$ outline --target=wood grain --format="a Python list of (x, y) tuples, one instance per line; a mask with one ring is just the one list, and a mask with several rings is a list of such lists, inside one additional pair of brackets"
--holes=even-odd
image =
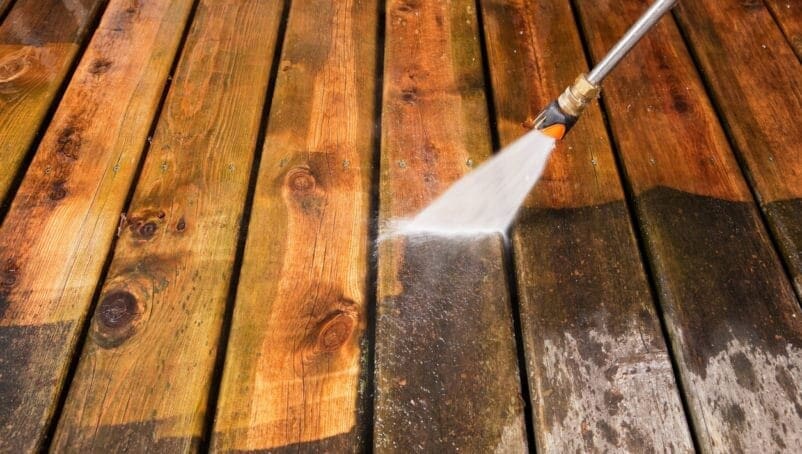
[(762, 2), (727, 0), (712, 5), (705, 1), (693, 0), (682, 4), (676, 14), (711, 88), (713, 97), (720, 109), (726, 127), (745, 166), (747, 177), (754, 188), (795, 282), (798, 296), (802, 296), (802, 237), (797, 226), (802, 224), (802, 210), (775, 209), (772, 204), (780, 202), (784, 205), (802, 206), (802, 133), (797, 120), (802, 115), (802, 67)]
[(207, 412), (207, 402), (236, 253), (242, 218), (283, 3), (246, 0), (222, 2), (206, 0), (200, 2), (135, 192), (127, 212), (81, 359), (70, 390), (52, 448), (58, 450), (149, 451), (153, 450), (186, 451), (197, 450)]
[[(597, 103), (589, 108), (567, 138), (554, 151), (544, 175), (525, 204), (512, 236), (524, 345), (538, 452), (556, 452), (624, 450), (635, 452), (664, 449), (677, 452), (694, 450), (668, 354), (638, 251), (610, 145)], [(532, 2), (520, 0), (482, 0), (488, 56), (501, 146), (510, 143), (527, 130), (521, 122), (534, 116), (579, 74), (588, 70), (569, 2)]]
[(11, 5), (13, 1), (14, 0), (0, 0), (0, 21), (2, 21), (2, 19), (1, 19), (7, 10)]
[(0, 450), (27, 452), (39, 448), (57, 400), (105, 260), (157, 106), (190, 11), (191, 1), (156, 1), (139, 4), (126, 0), (112, 0), (69, 85), (0, 229), (0, 369), (4, 370), (0, 380), (0, 426), (5, 430), (0, 440)]
[(766, 4), (791, 45), (798, 58), (802, 61), (802, 3), (798, 0), (765, 0)]
[[(797, 451), (802, 447), (802, 417), (798, 384), (802, 376), (802, 313), (754, 204), (749, 199), (730, 150), (673, 21), (669, 17), (655, 28), (605, 83), (605, 100), (611, 126), (635, 199), (636, 214), (648, 256), (698, 442), (703, 452)], [(649, 4), (647, 0), (625, 4), (612, 0), (578, 1), (581, 19), (594, 60), (601, 56)], [(699, 179), (690, 186), (682, 180)]]
[[(417, 451), (520, 452), (526, 450), (526, 436), (502, 240), (495, 236), (460, 239), (443, 237), (392, 236), (379, 244), (374, 449), (379, 452), (404, 452)], [(382, 125), (380, 196), (380, 220), (384, 225), (417, 212), (463, 174), (488, 157), (492, 151), (481, 61), (476, 10), (472, 1), (425, 2), (396, 0), (388, 2)]]
[(363, 411), (366, 405), (366, 314), (371, 178), (373, 174), (376, 54), (378, 5), (374, 0), (292, 2), (267, 131), (238, 291), (214, 432), (213, 451), (265, 450), (353, 452), (361, 450), (367, 424)]
[[(62, 0), (18, 0), (0, 26), (0, 160), (3, 164), (0, 168), (0, 203), (6, 198), (9, 188), (19, 171), (20, 166), (29, 150), (61, 85), (68, 75), (68, 71), (88, 33), (91, 24), (101, 8), (103, 0), (84, 0), (69, 2)], [(10, 2), (0, 2), (0, 17)]]

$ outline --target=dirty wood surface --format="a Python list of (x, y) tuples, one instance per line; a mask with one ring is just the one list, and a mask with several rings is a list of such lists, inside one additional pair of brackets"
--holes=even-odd
[(387, 5), (387, 22), (382, 123), (379, 227), (389, 236), (378, 245), (378, 300), (376, 334), (376, 381), (374, 447), (379, 452), (444, 451), (480, 451), (520, 452), (526, 449), (526, 433), (513, 334), (513, 321), (500, 237), (463, 240), (440, 237), (394, 235), (388, 222), (414, 214), (457, 179), (489, 156), (492, 150), (482, 69), (477, 10), (473, 1), (431, 2), (390, 1)]
[[(641, 452), (659, 446), (677, 453), (693, 449), (670, 361), (635, 240), (610, 143), (598, 107), (592, 106), (550, 159), (548, 169), (526, 203), (513, 231), (512, 242), (520, 304), (522, 331), (538, 452), (617, 451)], [(550, 100), (587, 67), (570, 6), (567, 2), (532, 2), (520, 0), (484, 0), (482, 6), (499, 135), (502, 147), (528, 130), (520, 119), (533, 118)]]
[(378, 1), (360, 0), (339, 2), (319, 1), (292, 2), (255, 194), (214, 433), (214, 451), (269, 449), (287, 446), (299, 451), (357, 452), (364, 441), (368, 425), (364, 413), (366, 407), (367, 355), (368, 272), (370, 197), (375, 139), (374, 127)]
[[(641, 68), (623, 66), (606, 84), (605, 97), (613, 132), (629, 182), (633, 188), (637, 215), (688, 403), (692, 422), (701, 449), (712, 452), (752, 452), (761, 450), (800, 449), (802, 441), (802, 415), (797, 412), (800, 396), (798, 390), (802, 313), (732, 153), (673, 19), (667, 17), (631, 55)], [(611, 0), (577, 2), (594, 58), (598, 59), (649, 2), (633, 2), (624, 9)]]
[[(0, 27), (0, 160), (4, 163), (0, 167), (0, 205), (4, 201), (11, 186), (63, 81), (68, 75), (68, 71), (103, 2), (99, 0), (82, 0), (68, 6), (61, 0), (18, 0)], [(10, 6), (10, 2), (0, 2), (0, 18), (6, 7)]]
[(798, 58), (802, 61), (802, 3), (798, 0), (764, 0), (771, 11), (774, 18), (779, 24), (787, 39), (793, 48)]
[(5, 433), (0, 438), (0, 450), (26, 452), (40, 446), (55, 409), (81, 328), (90, 306), (139, 159), (190, 10), (191, 1), (159, 1), (133, 6), (126, 0), (113, 0), (93, 37), (24, 178), (0, 230), (0, 273), (3, 285), (0, 289), (0, 380), (0, 425)]
[(0, 451), (259, 451), (274, 452), (453, 451), (609, 451), (796, 452), (802, 448), (801, 313), (794, 290), (800, 291), (800, 137), (799, 46), (800, 9), (797, 1), (686, 0), (609, 77), (600, 103), (594, 103), (552, 157), (544, 176), (527, 201), (509, 237), (441, 238), (391, 234), (396, 220), (413, 215), (453, 182), (525, 131), (535, 114), (582, 71), (605, 51), (648, 5), (650, 0), (559, 0), (547, 3), (518, 0), (350, 0), (270, 1), (0, 0)]
[(802, 67), (762, 2), (726, 0), (713, 5), (702, 1), (686, 2), (677, 12), (677, 16), (700, 63), (700, 68), (711, 87), (713, 96), (723, 115), (722, 119), (745, 166), (745, 171), (752, 184), (795, 282), (798, 295), (802, 296), (802, 130), (794, 119), (802, 115)]
[(196, 450), (203, 433), (209, 392), (237, 248), (240, 220), (243, 214), (282, 8), (281, 3), (246, 0), (223, 2), (204, 0), (199, 4), (133, 198), (119, 227), (119, 237), (79, 365), (72, 383), (53, 446), (55, 450), (138, 452), (157, 450), (175, 452)]

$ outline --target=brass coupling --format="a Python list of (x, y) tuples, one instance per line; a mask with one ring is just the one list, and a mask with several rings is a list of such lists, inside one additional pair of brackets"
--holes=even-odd
[(587, 79), (586, 74), (581, 74), (572, 85), (567, 88), (558, 98), (559, 107), (567, 114), (575, 117), (579, 116), (589, 103), (599, 95), (601, 87), (592, 83)]

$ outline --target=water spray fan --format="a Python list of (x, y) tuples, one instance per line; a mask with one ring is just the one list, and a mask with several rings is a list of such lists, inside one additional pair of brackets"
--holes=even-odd
[(534, 129), (506, 147), (478, 168), (458, 181), (401, 229), (407, 233), (420, 232), (451, 235), (505, 232), (513, 220), (520, 206), (541, 175), (556, 141), (561, 140), (576, 122), (588, 104), (598, 97), (601, 89), (601, 82), (646, 33), (656, 24), (663, 15), (676, 5), (677, 0), (656, 0), (605, 56), (589, 73), (580, 75), (559, 97), (548, 105), (536, 118), (533, 125)]

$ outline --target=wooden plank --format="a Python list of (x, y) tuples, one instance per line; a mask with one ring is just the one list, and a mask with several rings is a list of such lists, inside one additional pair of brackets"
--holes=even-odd
[(798, 295), (802, 298), (802, 183), (802, 130), (794, 119), (802, 117), (802, 74), (800, 63), (762, 2), (726, 0), (714, 5), (697, 0), (682, 3), (677, 16), (697, 57), (736, 149), (745, 164), (747, 177), (754, 188), (787, 264), (791, 272)]
[(360, 451), (368, 423), (363, 412), (369, 398), (365, 391), (367, 349), (365, 343), (371, 178), (374, 149), (375, 80), (378, 2), (370, 0), (348, 1), (318, 0), (292, 3), (259, 173), (213, 436), (213, 450), (274, 450), (347, 452)]
[[(445, 237), (399, 236), (387, 238), (379, 244), (374, 447), (378, 452), (407, 452), (416, 451), (521, 452), (526, 450), (526, 435), (510, 304), (501, 237), (491, 236), (462, 239)], [(477, 15), (473, 1), (427, 2), (396, 0), (387, 3), (380, 185), (380, 221), (384, 224), (416, 213), (463, 174), (489, 156), (492, 151), (477, 26)]]
[[(797, 388), (802, 376), (802, 313), (737, 165), (674, 22), (668, 18), (654, 29), (605, 83), (604, 99), (625, 171), (634, 194), (636, 210), (698, 442), (704, 452), (729, 452), (798, 451), (802, 446), (802, 399)], [(577, 1), (584, 29), (594, 58), (598, 59), (651, 2), (645, 0), (623, 4), (611, 0)]]
[(8, 8), (12, 5), (13, 0), (0, 0), (0, 21), (2, 21), (3, 16), (6, 12)]
[[(64, 80), (68, 75), (68, 71), (89, 31), (90, 26), (104, 2), (100, 0), (82, 0), (71, 2), (59, 0), (18, 0), (0, 27), (0, 160), (4, 163), (0, 168), (0, 203), (4, 200), (11, 185), (43, 122), (47, 112)], [(5, 6), (0, 1), (0, 17)]]
[(0, 371), (0, 427), (4, 428), (0, 451), (28, 452), (40, 447), (64, 379), (111, 242), (171, 66), (191, 8), (191, 0), (132, 3), (127, 0), (112, 0), (59, 106), (0, 229)]
[(55, 450), (150, 451), (154, 450), (187, 451), (198, 449), (207, 412), (207, 403), (238, 242), (238, 226), (243, 213), (282, 8), (282, 2), (202, 0), (198, 9), (129, 209), (91, 325), (91, 329), (65, 405), (53, 446)]
[(798, 58), (802, 61), (802, 3), (798, 0), (765, 0), (766, 5), (768, 6), (777, 22), (794, 50)]
[[(693, 451), (693, 447), (666, 347), (639, 254), (607, 133), (597, 105), (592, 105), (565, 141), (558, 145), (543, 176), (524, 206), (512, 235), (527, 368), (538, 452), (615, 451), (645, 452), (650, 450)], [(569, 2), (534, 2), (522, 0), (482, 0), (482, 7), (499, 134), (503, 146), (527, 131), (523, 120), (534, 117), (579, 74), (588, 70)]]

